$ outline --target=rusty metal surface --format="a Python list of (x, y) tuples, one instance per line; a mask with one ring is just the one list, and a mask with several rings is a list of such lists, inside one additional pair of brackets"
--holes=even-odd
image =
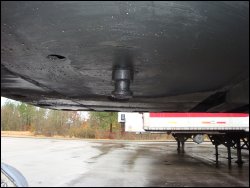
[[(193, 109), (200, 111), (228, 111), (232, 110), (249, 111), (249, 2), (114, 2), (27, 2), (23, 1), (7, 2), (2, 1), (1, 6), (1, 95), (7, 97), (27, 102), (47, 108), (81, 110), (145, 111), (189, 111)], [(132, 68), (134, 75), (130, 88), (133, 93), (133, 98), (126, 102), (122, 101), (112, 101), (110, 97), (114, 87), (112, 80), (112, 72), (116, 66), (121, 67), (128, 66)], [(217, 94), (224, 93), (226, 97)]]

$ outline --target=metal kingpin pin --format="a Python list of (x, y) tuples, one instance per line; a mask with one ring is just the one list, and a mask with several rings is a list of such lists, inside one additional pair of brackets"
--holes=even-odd
[(113, 98), (122, 100), (124, 99), (128, 99), (132, 98), (133, 93), (134, 92), (130, 91), (130, 82), (131, 82), (133, 78), (133, 74), (132, 70), (124, 68), (117, 68), (113, 70), (112, 80), (115, 81), (115, 89), (111, 94), (111, 95)]

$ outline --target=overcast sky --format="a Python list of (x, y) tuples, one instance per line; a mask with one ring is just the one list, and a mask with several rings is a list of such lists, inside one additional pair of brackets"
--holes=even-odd
[(8, 100), (14, 102), (19, 102), (14, 100), (13, 100), (3, 97), (1, 97), (1, 106), (3, 106), (7, 101)]

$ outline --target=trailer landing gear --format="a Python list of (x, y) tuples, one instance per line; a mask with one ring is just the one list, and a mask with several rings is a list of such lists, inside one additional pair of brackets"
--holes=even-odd
[(173, 134), (175, 133), (172, 134), (177, 142), (177, 149), (178, 153), (183, 153), (185, 152), (184, 148), (185, 146), (185, 142), (189, 137), (189, 135), (185, 134)]
[[(223, 145), (227, 148), (227, 150), (228, 158), (227, 156), (228, 162), (228, 167), (231, 168), (232, 163), (231, 148), (233, 148), (237, 149), (237, 160), (235, 161), (238, 165), (240, 168), (244, 162), (243, 163), (241, 152), (242, 149), (246, 149), (249, 150), (249, 135), (247, 135), (244, 133), (238, 132), (240, 133), (231, 132), (227, 132), (229, 133), (221, 134), (208, 135), (213, 145), (215, 145), (215, 149), (216, 165), (218, 168), (218, 157), (219, 155), (218, 150), (218, 146), (222, 144)], [(241, 140), (243, 141), (243, 145), (241, 145)]]

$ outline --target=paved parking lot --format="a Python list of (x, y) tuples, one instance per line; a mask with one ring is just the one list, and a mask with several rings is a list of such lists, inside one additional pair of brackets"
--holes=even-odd
[(228, 168), (227, 159), (226, 148), (219, 145), (219, 150), (220, 154), (219, 158), (220, 162), (217, 169), (214, 162), (214, 147), (209, 143), (203, 143), (199, 145), (190, 142), (185, 144), (185, 153), (178, 154), (176, 148), (176, 142), (136, 142), (114, 141), (97, 141), (75, 140), (43, 139), (19, 138), (1, 137), (1, 161), (13, 166), (23, 173), (29, 183), (30, 186), (131, 186), (158, 186), (162, 187), (173, 186), (177, 187), (182, 186), (244, 186), (249, 187), (249, 151), (243, 151), (243, 155), (244, 165), (240, 169), (234, 161), (236, 160), (236, 151), (232, 151), (233, 162), (231, 170)]

